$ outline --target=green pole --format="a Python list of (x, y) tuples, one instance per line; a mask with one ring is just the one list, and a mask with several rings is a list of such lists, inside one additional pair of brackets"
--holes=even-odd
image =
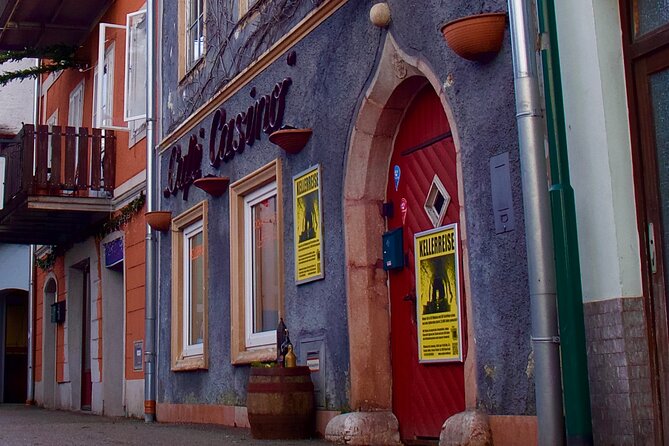
[(593, 445), (584, 322), (574, 194), (570, 183), (563, 99), (559, 62), (559, 55), (554, 0), (538, 0), (538, 8), (540, 31), (549, 37), (550, 44), (542, 53), (542, 58), (551, 177), (550, 192), (555, 253), (558, 309), (561, 349), (563, 391), (567, 445)]

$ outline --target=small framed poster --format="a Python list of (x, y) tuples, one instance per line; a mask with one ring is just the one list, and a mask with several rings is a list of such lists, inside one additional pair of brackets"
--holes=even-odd
[(322, 220), (322, 203), (320, 182), (321, 178), (321, 169), (319, 164), (300, 173), (293, 177), (294, 241), (295, 263), (295, 279), (297, 284), (301, 284), (324, 278), (323, 259)]
[(461, 311), (459, 277), (457, 224), (452, 224), (414, 234), (417, 319), (418, 349), (419, 362), (462, 362), (461, 323), (460, 317)]

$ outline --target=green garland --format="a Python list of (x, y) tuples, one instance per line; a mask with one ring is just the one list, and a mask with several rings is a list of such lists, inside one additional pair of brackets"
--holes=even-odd
[(118, 230), (128, 222), (129, 222), (134, 215), (141, 211), (145, 203), (145, 195), (142, 193), (127, 205), (121, 209), (119, 213), (102, 224), (101, 228), (97, 231), (95, 235), (98, 240), (113, 232)]
[(50, 246), (48, 252), (44, 256), (40, 257), (35, 256), (35, 265), (42, 270), (45, 271), (52, 269), (55, 263), (58, 256), (57, 251), (58, 247), (54, 246)]
[[(106, 221), (94, 232), (96, 240), (100, 240), (109, 234), (120, 229), (123, 226), (130, 221), (133, 216), (142, 210), (145, 202), (145, 196), (142, 192), (138, 197), (133, 200), (127, 205), (121, 209), (119, 213)], [(59, 246), (50, 246), (48, 252), (44, 255), (39, 257), (35, 254), (35, 265), (43, 271), (48, 271), (52, 269), (55, 264), (57, 257), (62, 256), (69, 247)]]
[(13, 80), (17, 80), (34, 79), (45, 73), (49, 73), (70, 68), (80, 68), (84, 65), (74, 59), (74, 53), (77, 47), (62, 45), (40, 48), (25, 48), (21, 50), (4, 51), (0, 52), (0, 64), (7, 62), (18, 61), (28, 58), (36, 58), (48, 60), (51, 62), (18, 70), (3, 72), (0, 76), (0, 86), (4, 86)]

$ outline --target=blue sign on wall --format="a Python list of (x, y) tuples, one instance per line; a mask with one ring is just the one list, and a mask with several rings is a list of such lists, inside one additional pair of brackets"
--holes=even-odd
[(123, 237), (118, 237), (120, 238), (115, 239), (110, 242), (104, 244), (105, 258), (105, 267), (117, 270), (122, 268), (124, 258), (123, 243)]

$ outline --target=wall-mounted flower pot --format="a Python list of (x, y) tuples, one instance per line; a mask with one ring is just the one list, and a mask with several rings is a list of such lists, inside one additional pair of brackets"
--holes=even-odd
[(498, 53), (502, 45), (506, 23), (506, 13), (500, 12), (498, 13), (487, 13), (468, 16), (451, 21), (444, 25), (441, 30), (448, 45), (456, 54), (468, 60), (483, 62), (490, 60)]
[(228, 177), (205, 176), (194, 181), (193, 185), (206, 192), (214, 197), (218, 197), (225, 193), (228, 187), (230, 181)]
[(295, 154), (300, 152), (304, 147), (312, 135), (312, 128), (298, 129), (286, 128), (274, 132), (269, 136), (269, 140), (273, 143), (279, 146), (289, 154)]
[(170, 229), (171, 223), (171, 211), (154, 211), (150, 212), (146, 212), (145, 216), (147, 224), (153, 229), (159, 231), (164, 232)]

